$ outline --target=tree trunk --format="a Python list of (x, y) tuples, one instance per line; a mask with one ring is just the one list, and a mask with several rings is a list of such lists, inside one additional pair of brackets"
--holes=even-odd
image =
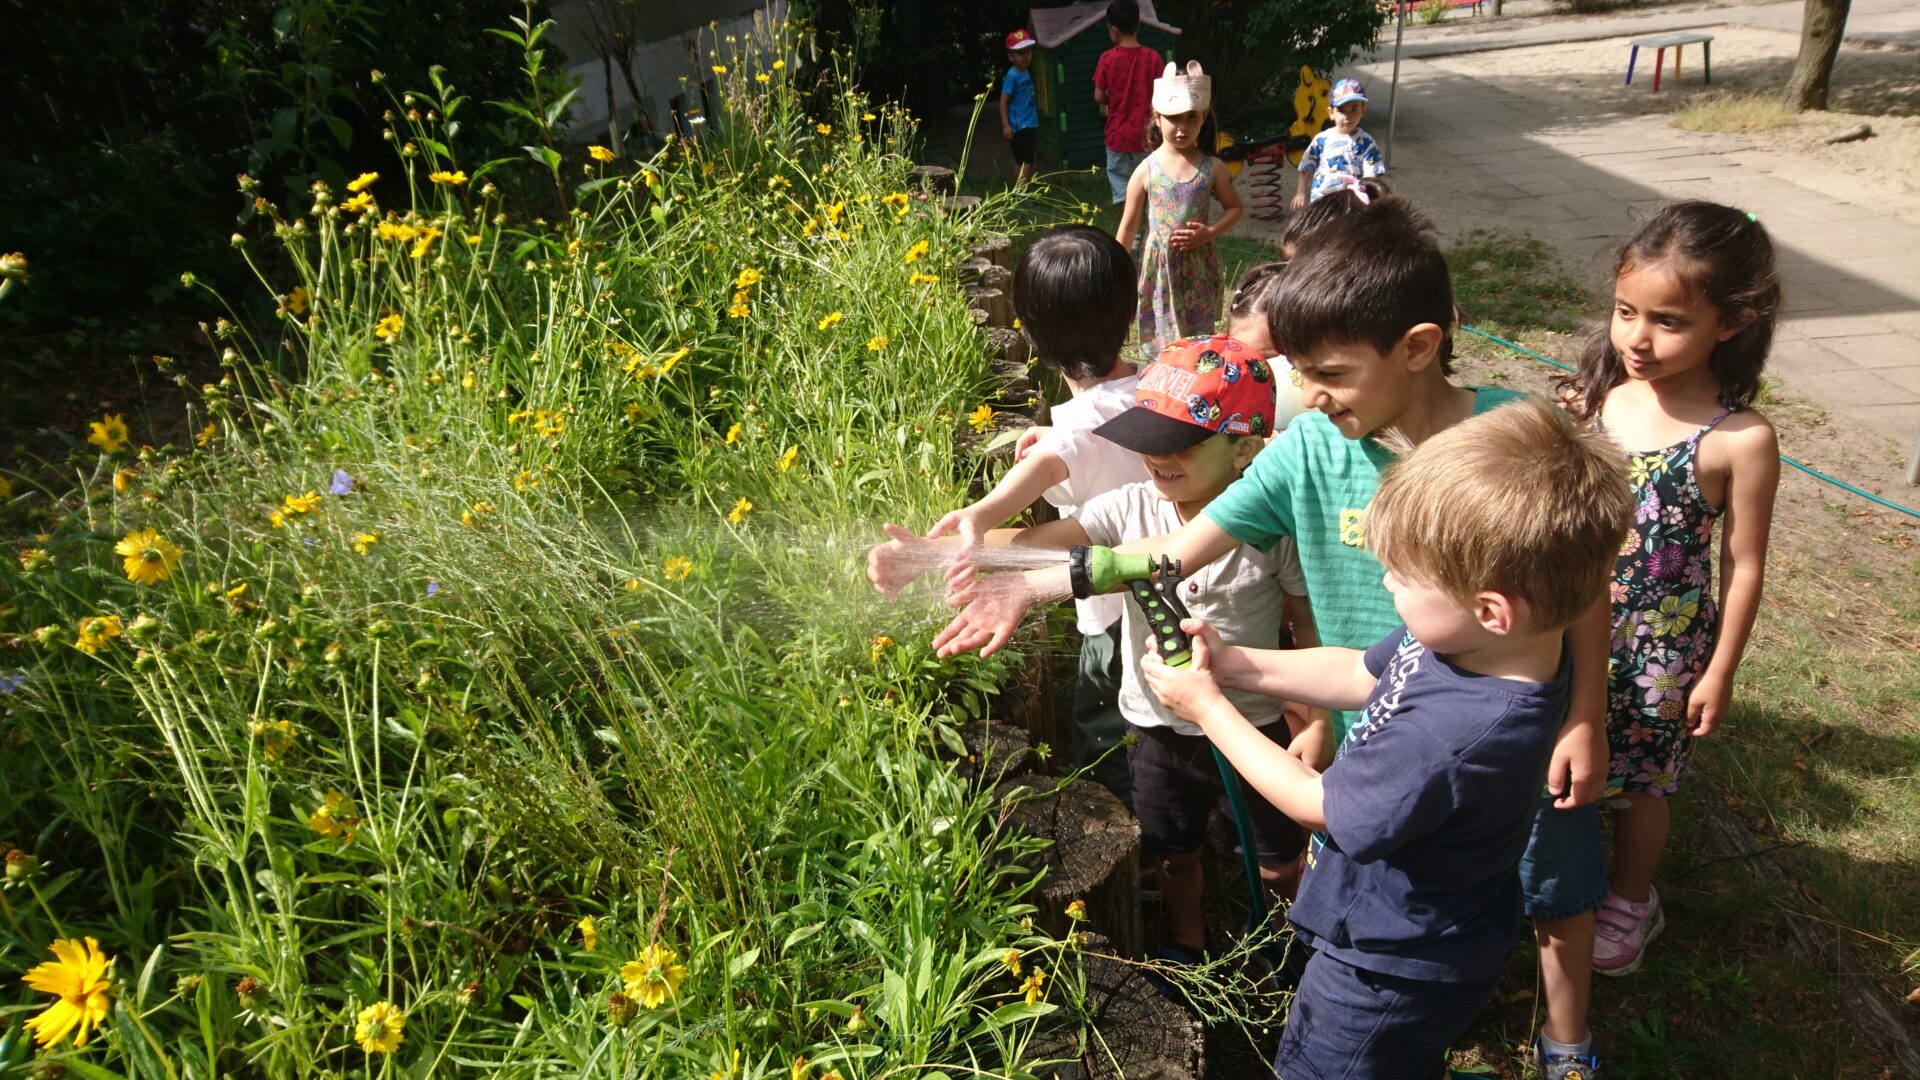
[(1803, 29), (1799, 51), (1787, 91), (1787, 101), (1801, 111), (1827, 109), (1829, 84), (1850, 5), (1850, 0), (1805, 0)]
[(609, 145), (616, 157), (623, 154), (623, 134), (612, 81), (612, 60), (604, 52), (601, 57), (603, 68), (603, 85), (606, 105), (609, 113), (608, 124)]

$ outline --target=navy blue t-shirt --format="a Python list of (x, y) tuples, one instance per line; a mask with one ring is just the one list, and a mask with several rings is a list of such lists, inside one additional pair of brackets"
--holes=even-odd
[(1522, 910), (1517, 867), (1525, 848), (1551, 751), (1567, 711), (1570, 650), (1564, 649), (1555, 681), (1542, 684), (1478, 675), (1456, 667), (1414, 640), (1403, 626), (1365, 652), (1365, 666), (1380, 679), (1322, 781), (1326, 829), (1308, 845), (1308, 869), (1289, 919), (1314, 948), (1364, 970), (1424, 980), (1471, 981), (1493, 977), (1519, 934)]

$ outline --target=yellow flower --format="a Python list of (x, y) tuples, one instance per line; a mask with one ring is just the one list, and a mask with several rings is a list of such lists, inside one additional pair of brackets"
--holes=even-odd
[(863, 121), (870, 122), (874, 121), (877, 117), (871, 112), (864, 112), (861, 118)]
[(777, 59), (772, 65), (772, 69), (776, 71), (783, 70), (785, 66), (785, 62), (784, 59)]
[(392, 241), (404, 243), (413, 240), (419, 231), (411, 224), (382, 221), (377, 227), (378, 236), (383, 240)]
[(418, 240), (410, 250), (410, 257), (416, 259), (424, 258), (430, 252), (433, 242), (443, 234), (436, 228), (430, 226), (423, 228), (420, 232)]
[(742, 431), (742, 424), (736, 422), (730, 426), (726, 433), (725, 440), (725, 445), (738, 445)]
[(830, 125), (824, 122), (816, 123), (816, 131), (822, 136), (831, 135), (833, 129)]
[(762, 273), (757, 268), (745, 267), (738, 272), (734, 284), (735, 290), (743, 290), (748, 288), (762, 280)]
[(716, 75), (725, 75), (729, 69), (724, 65), (716, 64), (711, 67), (712, 73)]
[(823, 317), (818, 324), (819, 331), (825, 331), (830, 329), (845, 319), (843, 313), (839, 311), (834, 311)]
[(8, 498), (12, 496), (13, 492), (11, 481), (4, 477), (0, 477), (0, 499)]
[(82, 617), (77, 624), (77, 638), (74, 647), (89, 655), (95, 655), (113, 639), (122, 636), (121, 620), (117, 615)]
[(205, 448), (213, 442), (217, 434), (217, 425), (213, 422), (209, 422), (194, 436), (196, 447)]
[(639, 578), (629, 578), (622, 583), (622, 587), (637, 594), (646, 591), (648, 585)]
[(663, 377), (671, 373), (680, 362), (690, 355), (690, 347), (684, 346), (670, 355), (661, 362), (657, 375)]
[(309, 290), (303, 285), (296, 285), (287, 296), (286, 307), (288, 311), (295, 315), (303, 315), (307, 311), (310, 298)]
[(755, 82), (762, 85), (766, 85), (770, 83), (771, 79), (767, 73), (756, 73), (754, 77)]
[(750, 312), (749, 306), (743, 302), (736, 301), (726, 310), (729, 317), (737, 319), (743, 319), (749, 316)]
[(322, 805), (308, 816), (308, 825), (317, 833), (324, 837), (342, 837), (350, 842), (355, 837), (351, 828), (361, 820), (353, 815), (353, 804), (345, 795), (336, 789), (331, 789), (324, 795)]
[(280, 529), (285, 528), (287, 521), (286, 515), (281, 511), (277, 509), (268, 513), (268, 519), (271, 526), (276, 529)]
[(844, 202), (837, 202), (823, 206), (823, 212), (828, 224), (837, 227), (840, 219), (844, 213), (845, 206)]
[(967, 421), (976, 433), (983, 433), (992, 422), (995, 414), (990, 406), (983, 404), (970, 413)]
[(460, 518), (463, 525), (472, 526), (476, 518), (483, 516), (490, 515), (495, 512), (495, 507), (488, 500), (480, 500), (475, 502), (468, 508), (462, 511)]
[(367, 1054), (391, 1054), (401, 1046), (406, 1018), (404, 1013), (390, 1002), (381, 1001), (369, 1006), (357, 1014), (353, 1037)]
[(320, 507), (322, 499), (315, 491), (310, 489), (302, 495), (296, 496), (290, 495), (283, 497), (282, 508), (287, 515), (292, 516), (312, 513)]
[(18, 556), (23, 572), (32, 573), (51, 565), (53, 560), (46, 550), (39, 548), (27, 548), (19, 552)]
[(745, 498), (738, 498), (734, 506), (726, 515), (726, 520), (732, 524), (739, 524), (743, 522), (746, 514), (753, 509), (753, 504)]
[(925, 240), (919, 240), (909, 248), (904, 257), (904, 262), (910, 264), (916, 261), (922, 256), (927, 254), (930, 248), (929, 242)]
[(132, 530), (115, 545), (115, 552), (123, 557), (124, 572), (131, 581), (150, 586), (169, 577), (177, 567), (182, 555), (182, 550), (153, 529)]
[(268, 722), (255, 721), (249, 725), (251, 733), (261, 739), (262, 752), (268, 763), (277, 762), (290, 749), (297, 738), (297, 733), (291, 721), (283, 720)]
[(390, 314), (379, 320), (374, 331), (375, 335), (381, 339), (390, 341), (398, 337), (403, 330), (405, 323), (403, 317), (397, 314)]
[(111, 961), (100, 951), (97, 939), (88, 936), (83, 943), (67, 939), (55, 940), (49, 948), (57, 960), (44, 962), (27, 972), (23, 979), (32, 989), (57, 996), (41, 1013), (25, 1021), (41, 1048), (52, 1047), (72, 1034), (74, 1048), (84, 1047), (93, 1029), (104, 1021), (109, 1011), (108, 995), (111, 985), (108, 975)]
[(588, 154), (594, 161), (604, 164), (613, 162), (615, 158), (614, 152), (605, 146), (593, 145), (588, 147)]
[(114, 472), (112, 479), (112, 485), (115, 493), (125, 493), (130, 487), (137, 473), (131, 469), (119, 469)]
[(597, 929), (591, 916), (583, 916), (577, 924), (581, 934), (583, 948), (587, 951), (594, 951), (597, 944)]
[(799, 451), (796, 445), (790, 445), (783, 453), (777, 464), (778, 472), (785, 473), (790, 471), (797, 461)]
[(529, 470), (521, 470), (514, 479), (514, 486), (517, 491), (525, 491), (540, 486), (541, 478)]
[(880, 351), (887, 347), (890, 342), (890, 338), (884, 334), (876, 334), (869, 339), (866, 347), (871, 351)]
[(1010, 947), (1002, 958), (1003, 963), (1014, 977), (1020, 977), (1022, 970), (1021, 956), (1018, 950)]
[(466, 184), (468, 179), (466, 172), (459, 170), (447, 171), (443, 170), (432, 172), (429, 177), (430, 181), (435, 184), (450, 186), (457, 186)]
[(565, 414), (554, 410), (541, 409), (536, 411), (534, 418), (534, 426), (538, 434), (545, 438), (551, 439), (556, 438), (565, 431), (567, 422)]
[(348, 191), (355, 193), (360, 193), (377, 181), (379, 177), (378, 172), (364, 172), (347, 184)]
[(1087, 916), (1086, 903), (1081, 899), (1075, 899), (1068, 904), (1064, 912), (1069, 919), (1076, 922), (1084, 920)]
[(1025, 1003), (1030, 1006), (1038, 1004), (1044, 996), (1044, 986), (1047, 976), (1043, 969), (1036, 967), (1033, 972), (1022, 985), (1021, 990), (1025, 996)]
[(938, 275), (916, 272), (910, 276), (910, 284), (937, 284), (940, 280)]
[(341, 209), (354, 212), (363, 213), (369, 212), (375, 208), (375, 202), (370, 193), (363, 192), (352, 196), (340, 203)]
[(113, 453), (125, 445), (129, 438), (128, 429), (121, 414), (104, 415), (101, 420), (90, 424), (91, 432), (87, 441), (99, 447), (106, 453)]
[(686, 975), (686, 968), (676, 963), (677, 955), (673, 950), (654, 943), (646, 947), (637, 960), (629, 961), (622, 965), (620, 972), (625, 994), (650, 1010), (675, 997), (678, 987)]
[(870, 660), (876, 664), (896, 643), (889, 635), (877, 635), (870, 641)]
[(684, 556), (675, 556), (668, 559), (664, 565), (664, 576), (670, 581), (682, 581), (689, 577), (695, 567), (692, 561)]
[(354, 535), (352, 545), (355, 552), (361, 555), (366, 555), (372, 547), (378, 543), (379, 539), (378, 534), (373, 532), (362, 532)]

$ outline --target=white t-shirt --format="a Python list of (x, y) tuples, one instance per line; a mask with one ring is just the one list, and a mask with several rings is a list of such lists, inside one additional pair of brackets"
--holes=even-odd
[(1277, 355), (1268, 361), (1275, 378), (1275, 411), (1272, 435), (1278, 435), (1296, 418), (1306, 410), (1302, 394), (1292, 377), (1292, 366), (1285, 355)]
[[(1268, 649), (1277, 647), (1283, 619), (1282, 595), (1306, 596), (1307, 590), (1292, 538), (1281, 538), (1266, 554), (1244, 543), (1181, 581), (1178, 594), (1192, 615), (1218, 628), (1226, 644)], [(1094, 498), (1082, 507), (1077, 519), (1095, 544), (1108, 546), (1172, 533), (1183, 525), (1173, 502), (1160, 496), (1150, 483), (1140, 483)], [(1141, 726), (1168, 726), (1183, 734), (1200, 735), (1203, 729), (1168, 712), (1144, 684), (1139, 672), (1151, 632), (1142, 613), (1126, 593), (1122, 625), (1122, 682), (1117, 705), (1128, 722)], [(1283, 701), (1266, 695), (1229, 689), (1224, 694), (1254, 726), (1263, 726), (1281, 719)]]
[[(1128, 484), (1147, 481), (1148, 474), (1139, 454), (1094, 434), (1094, 429), (1133, 406), (1139, 378), (1137, 374), (1093, 385), (1074, 397), (1050, 408), (1051, 429), (1034, 448), (1056, 454), (1068, 468), (1068, 478), (1043, 492), (1042, 497), (1065, 517), (1077, 518), (1080, 507), (1090, 499)], [(1077, 626), (1082, 635), (1103, 633), (1121, 618), (1123, 597), (1100, 597), (1076, 602)]]

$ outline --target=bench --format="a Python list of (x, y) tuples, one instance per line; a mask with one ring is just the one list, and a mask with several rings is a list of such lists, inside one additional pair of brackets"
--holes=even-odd
[[(1472, 15), (1477, 16), (1481, 14), (1483, 6), (1488, 0), (1447, 0), (1450, 8), (1470, 7)], [(1415, 12), (1425, 6), (1424, 0), (1401, 0), (1398, 6), (1398, 11), (1403, 14)]]
[(1629, 43), (1631, 49), (1625, 84), (1631, 85), (1633, 73), (1639, 50), (1644, 47), (1656, 49), (1656, 65), (1652, 90), (1656, 93), (1660, 87), (1665, 49), (1673, 48), (1676, 54), (1674, 76), (1678, 77), (1680, 69), (1682, 50), (1685, 45), (1697, 43), (1701, 45), (1703, 54), (1703, 84), (1711, 85), (1711, 47), (1712, 35), (1698, 32), (1683, 32), (1632, 39)]

